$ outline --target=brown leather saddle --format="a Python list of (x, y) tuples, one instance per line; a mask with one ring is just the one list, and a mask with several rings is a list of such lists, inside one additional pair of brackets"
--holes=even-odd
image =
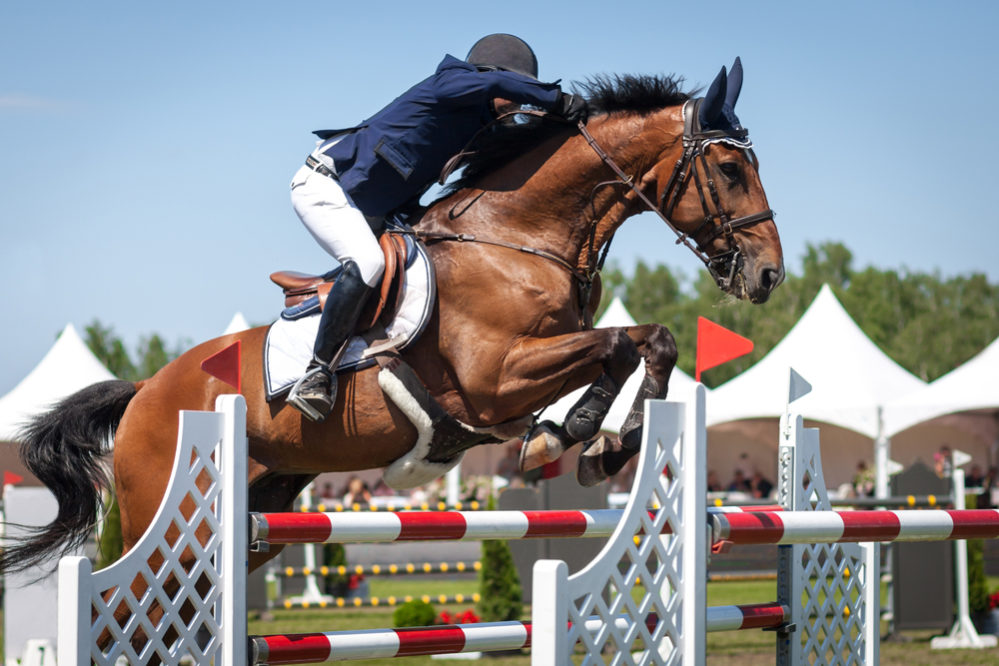
[[(358, 323), (357, 332), (363, 332), (375, 325), (381, 319), (386, 325), (395, 314), (401, 303), (404, 289), (407, 254), (407, 243), (403, 234), (387, 231), (380, 236), (379, 240), (385, 259), (385, 268), (379, 293), (379, 297), (370, 299), (363, 310)], [(294, 306), (318, 295), (321, 310), (325, 307), (325, 303), (330, 290), (335, 282), (335, 276), (328, 280), (322, 275), (312, 275), (294, 271), (279, 271), (271, 274), (270, 279), (284, 290), (286, 308)]]

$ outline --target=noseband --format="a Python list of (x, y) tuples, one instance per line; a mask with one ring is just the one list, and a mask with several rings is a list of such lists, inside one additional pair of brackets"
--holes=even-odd
[[(756, 162), (746, 130), (739, 136), (716, 130), (701, 130), (698, 118), (698, 108), (703, 99), (693, 99), (685, 102), (682, 111), (684, 123), (683, 154), (676, 164), (657, 205), (652, 202), (618, 166), (589, 133), (583, 123), (579, 123), (579, 131), (600, 158), (615, 172), (621, 183), (629, 187), (651, 212), (655, 213), (677, 236), (676, 244), (683, 244), (699, 258), (720, 287), (729, 291), (742, 263), (741, 251), (734, 237), (734, 230), (749, 226), (774, 218), (775, 212), (769, 208), (753, 214), (732, 219), (722, 207), (716, 186), (709, 174), (704, 148), (712, 143), (725, 143), (745, 150), (755, 167)], [(682, 232), (670, 219), (691, 177), (695, 184), (704, 214), (703, 222), (691, 233)], [(713, 255), (703, 248), (719, 237), (725, 237), (727, 248)], [(703, 185), (696, 164), (699, 159), (707, 181)], [(714, 213), (705, 195), (706, 188), (714, 208)], [(708, 228), (707, 238), (697, 239)]]

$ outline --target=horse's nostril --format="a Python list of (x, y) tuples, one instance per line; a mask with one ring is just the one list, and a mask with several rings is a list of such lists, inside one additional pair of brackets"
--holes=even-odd
[(778, 286), (783, 279), (783, 271), (779, 268), (768, 267), (762, 271), (761, 280), (762, 285), (769, 293)]

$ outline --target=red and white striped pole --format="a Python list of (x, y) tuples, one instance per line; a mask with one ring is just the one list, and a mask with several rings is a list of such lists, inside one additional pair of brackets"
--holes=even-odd
[(999, 537), (999, 510), (905, 510), (899, 511), (882, 510), (874, 511), (742, 512), (711, 514), (715, 541), (725, 541), (735, 544), (792, 544), (860, 542), (927, 541), (966, 539), (989, 539)]
[(398, 541), (507, 539), (608, 536), (612, 534), (623, 513), (619, 510), (600, 510), (462, 512), (458, 511), (422, 511), (370, 514), (344, 513), (281, 513), (251, 514), (251, 542), (264, 542), (276, 544), (339, 542), (350, 543)]
[[(297, 664), (472, 652), (482, 652), (528, 648), (531, 644), (531, 623), (513, 621), (396, 629), (385, 629), (260, 636), (251, 637), (251, 664)], [(707, 607), (707, 631), (772, 628), (787, 623), (790, 613), (788, 607), (775, 603), (739, 606)], [(597, 631), (604, 621), (595, 617), (585, 623), (587, 631)], [(658, 621), (654, 615), (646, 618), (646, 625), (653, 631)], [(616, 621), (624, 627), (629, 623), (625, 617)]]
[[(610, 537), (623, 514), (621, 509), (596, 510), (478, 511), (414, 511), (383, 513), (251, 513), (251, 542), (279, 544), (340, 542), (347, 543), (407, 541), (598, 537)], [(721, 513), (766, 512), (780, 510), (780, 506), (763, 505), (748, 507), (713, 507), (708, 509), (708, 514)]]

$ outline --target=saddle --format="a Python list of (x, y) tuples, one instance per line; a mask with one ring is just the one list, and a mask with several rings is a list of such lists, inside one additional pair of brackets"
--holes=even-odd
[[(375, 325), (384, 315), (386, 320), (391, 320), (401, 304), (404, 289), (407, 258), (407, 245), (403, 234), (387, 231), (378, 238), (385, 258), (385, 267), (378, 299), (370, 299), (365, 306), (358, 321), (357, 332), (363, 332)], [(283, 289), (285, 308), (292, 307), (314, 297), (319, 297), (320, 311), (324, 308), (327, 297), (339, 273), (338, 269), (323, 275), (312, 275), (294, 271), (279, 271), (271, 274), (270, 279)]]

